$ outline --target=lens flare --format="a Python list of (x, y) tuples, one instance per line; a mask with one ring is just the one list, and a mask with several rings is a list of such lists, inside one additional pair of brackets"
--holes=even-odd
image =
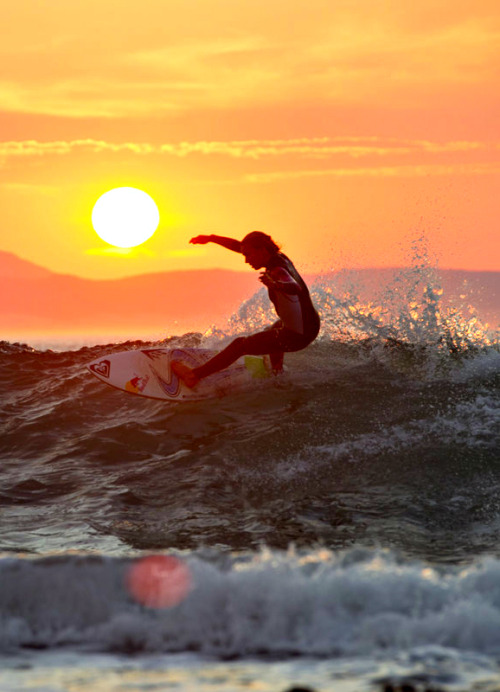
[(190, 570), (184, 562), (174, 556), (152, 555), (134, 562), (127, 572), (126, 579), (128, 590), (136, 601), (150, 608), (168, 608), (178, 605), (188, 594), (192, 585)]

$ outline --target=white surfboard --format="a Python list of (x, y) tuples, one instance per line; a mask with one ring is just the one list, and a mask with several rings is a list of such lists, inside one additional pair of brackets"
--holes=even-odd
[(112, 353), (90, 362), (87, 366), (90, 372), (103, 382), (118, 389), (144, 397), (173, 401), (186, 400), (198, 400), (225, 395), (243, 388), (258, 379), (270, 376), (271, 371), (267, 357), (255, 356), (243, 356), (226, 369), (204, 378), (191, 390), (171, 371), (170, 364), (172, 360), (180, 360), (190, 367), (197, 367), (217, 353), (213, 350), (192, 348), (147, 348)]

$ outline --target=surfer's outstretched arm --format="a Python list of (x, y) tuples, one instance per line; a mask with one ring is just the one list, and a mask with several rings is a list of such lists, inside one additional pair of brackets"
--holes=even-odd
[(231, 238), (212, 234), (210, 235), (199, 235), (195, 237), (191, 238), (190, 243), (195, 244), (205, 244), (209, 242), (212, 242), (232, 251), (240, 253), (242, 252), (241, 241)]

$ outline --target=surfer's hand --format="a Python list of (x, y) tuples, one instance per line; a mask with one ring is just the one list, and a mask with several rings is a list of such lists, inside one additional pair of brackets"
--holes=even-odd
[(275, 283), (274, 281), (267, 272), (262, 272), (259, 278), (259, 279), (265, 286), (269, 288), (273, 287)]
[(209, 235), (199, 235), (190, 239), (189, 243), (194, 244), (205, 244), (211, 241), (213, 236)]

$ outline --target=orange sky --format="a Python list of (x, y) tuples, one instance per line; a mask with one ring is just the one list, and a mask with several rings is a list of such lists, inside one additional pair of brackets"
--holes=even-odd
[[(497, 0), (307, 0), (20, 0), (0, 3), (1, 42), (0, 47), (0, 248), (59, 272), (95, 278), (109, 278), (153, 271), (218, 267), (244, 269), (242, 259), (215, 246), (188, 246), (191, 235), (212, 232), (239, 237), (256, 228), (272, 234), (301, 269), (310, 271), (348, 266), (386, 266), (406, 263), (412, 238), (424, 232), (442, 267), (500, 271), (500, 6)], [(118, 253), (101, 241), (92, 229), (90, 217), (94, 202), (106, 189), (131, 185), (149, 192), (160, 207), (161, 223), (152, 239), (135, 251)]]

